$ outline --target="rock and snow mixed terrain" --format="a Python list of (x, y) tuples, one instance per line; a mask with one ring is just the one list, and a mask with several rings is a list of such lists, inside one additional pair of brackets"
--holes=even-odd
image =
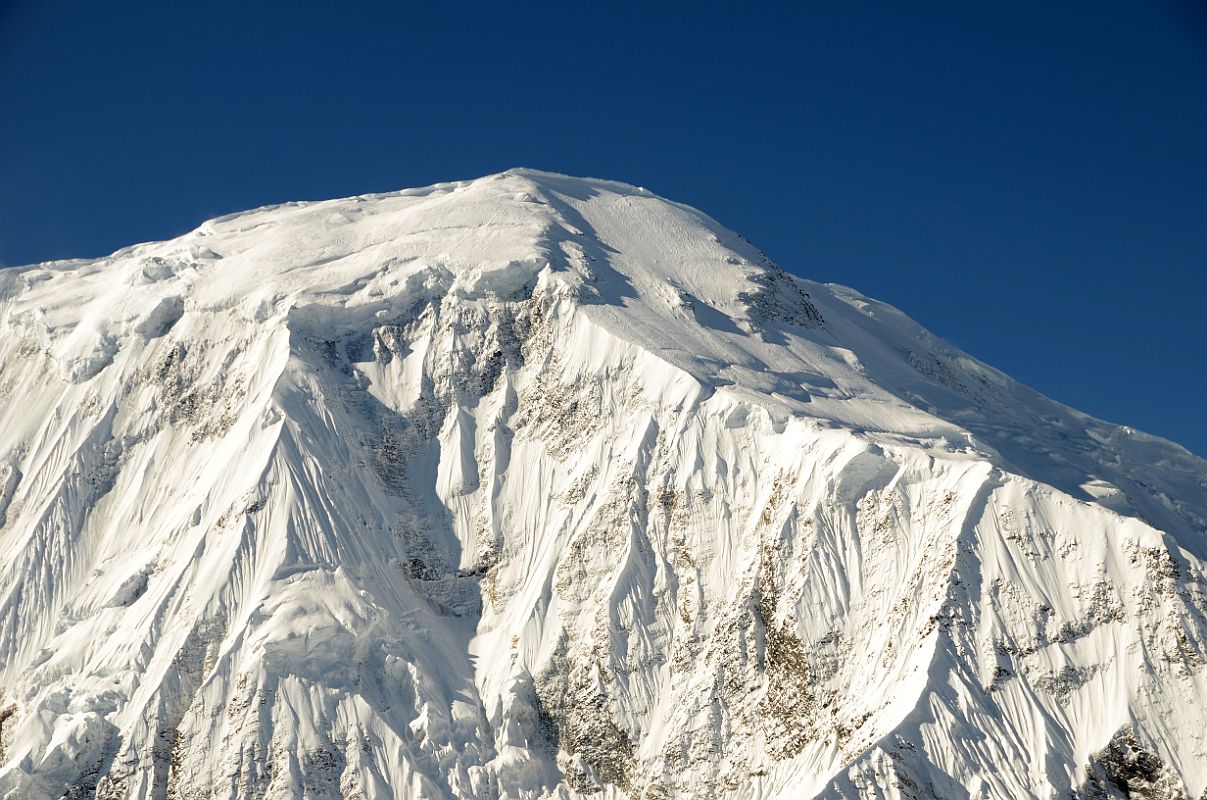
[(894, 309), (848, 289), (795, 279), (705, 215), (628, 185), (518, 170), (468, 182), (325, 202), (289, 204), (213, 220), (174, 241), (141, 245), (104, 258), (0, 271), (0, 798), (809, 798), (1198, 798), (1207, 792), (1207, 464), (1174, 444), (1070, 411), (941, 342)]

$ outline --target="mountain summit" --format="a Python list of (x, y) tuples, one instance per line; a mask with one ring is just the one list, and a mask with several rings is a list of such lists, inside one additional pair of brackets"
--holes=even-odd
[(331, 201), (287, 204), (216, 219), (173, 241), (140, 245), (94, 261), (57, 262), (0, 271), (0, 797), (105, 799), (552, 798), (1193, 798), (1207, 795), (1207, 464), (1171, 442), (1090, 418), (1050, 400), (933, 337), (898, 311), (849, 289), (797, 279), (702, 213), (625, 184), (517, 169), (472, 181)]

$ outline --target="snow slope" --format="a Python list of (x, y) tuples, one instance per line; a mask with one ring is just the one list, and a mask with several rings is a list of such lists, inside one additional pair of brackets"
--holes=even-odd
[(1068, 410), (936, 339), (896, 310), (849, 289), (794, 279), (709, 217), (631, 186), (519, 169), (473, 181), (325, 202), (287, 204), (217, 219), (176, 240), (133, 247), (96, 261), (57, 262), (0, 272), (0, 798), (28, 798), (1020, 798), (1207, 797), (1207, 464), (1174, 444)]

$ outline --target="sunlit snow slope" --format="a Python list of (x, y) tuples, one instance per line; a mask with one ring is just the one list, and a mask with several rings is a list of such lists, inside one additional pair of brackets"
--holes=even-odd
[(134, 247), (96, 261), (58, 262), (0, 272), (0, 797), (15, 798), (810, 798), (1200, 798), (1207, 788), (1207, 464), (1171, 443), (1075, 413), (944, 344), (893, 309), (851, 290), (794, 279), (711, 218), (628, 185), (518, 170), (478, 180), (344, 200), (284, 205), (213, 220), (177, 240)]

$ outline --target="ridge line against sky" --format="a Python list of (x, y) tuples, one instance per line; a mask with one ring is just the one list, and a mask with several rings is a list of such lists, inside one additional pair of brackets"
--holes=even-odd
[(618, 4), (604, 8), (381, 5), (336, 10), (322, 3), (98, 4), (9, 0), (0, 14), (0, 264), (103, 255), (128, 244), (177, 236), (207, 218), (271, 203), (342, 196), (476, 177), (519, 165), (628, 182), (701, 209), (801, 276), (847, 285), (898, 307), (957, 346), (1067, 405), (1207, 451), (1204, 288), (1207, 280), (1207, 13), (1198, 2), (1017, 3), (998, 8), (934, 2), (904, 8), (872, 3), (738, 9), (720, 5)]

